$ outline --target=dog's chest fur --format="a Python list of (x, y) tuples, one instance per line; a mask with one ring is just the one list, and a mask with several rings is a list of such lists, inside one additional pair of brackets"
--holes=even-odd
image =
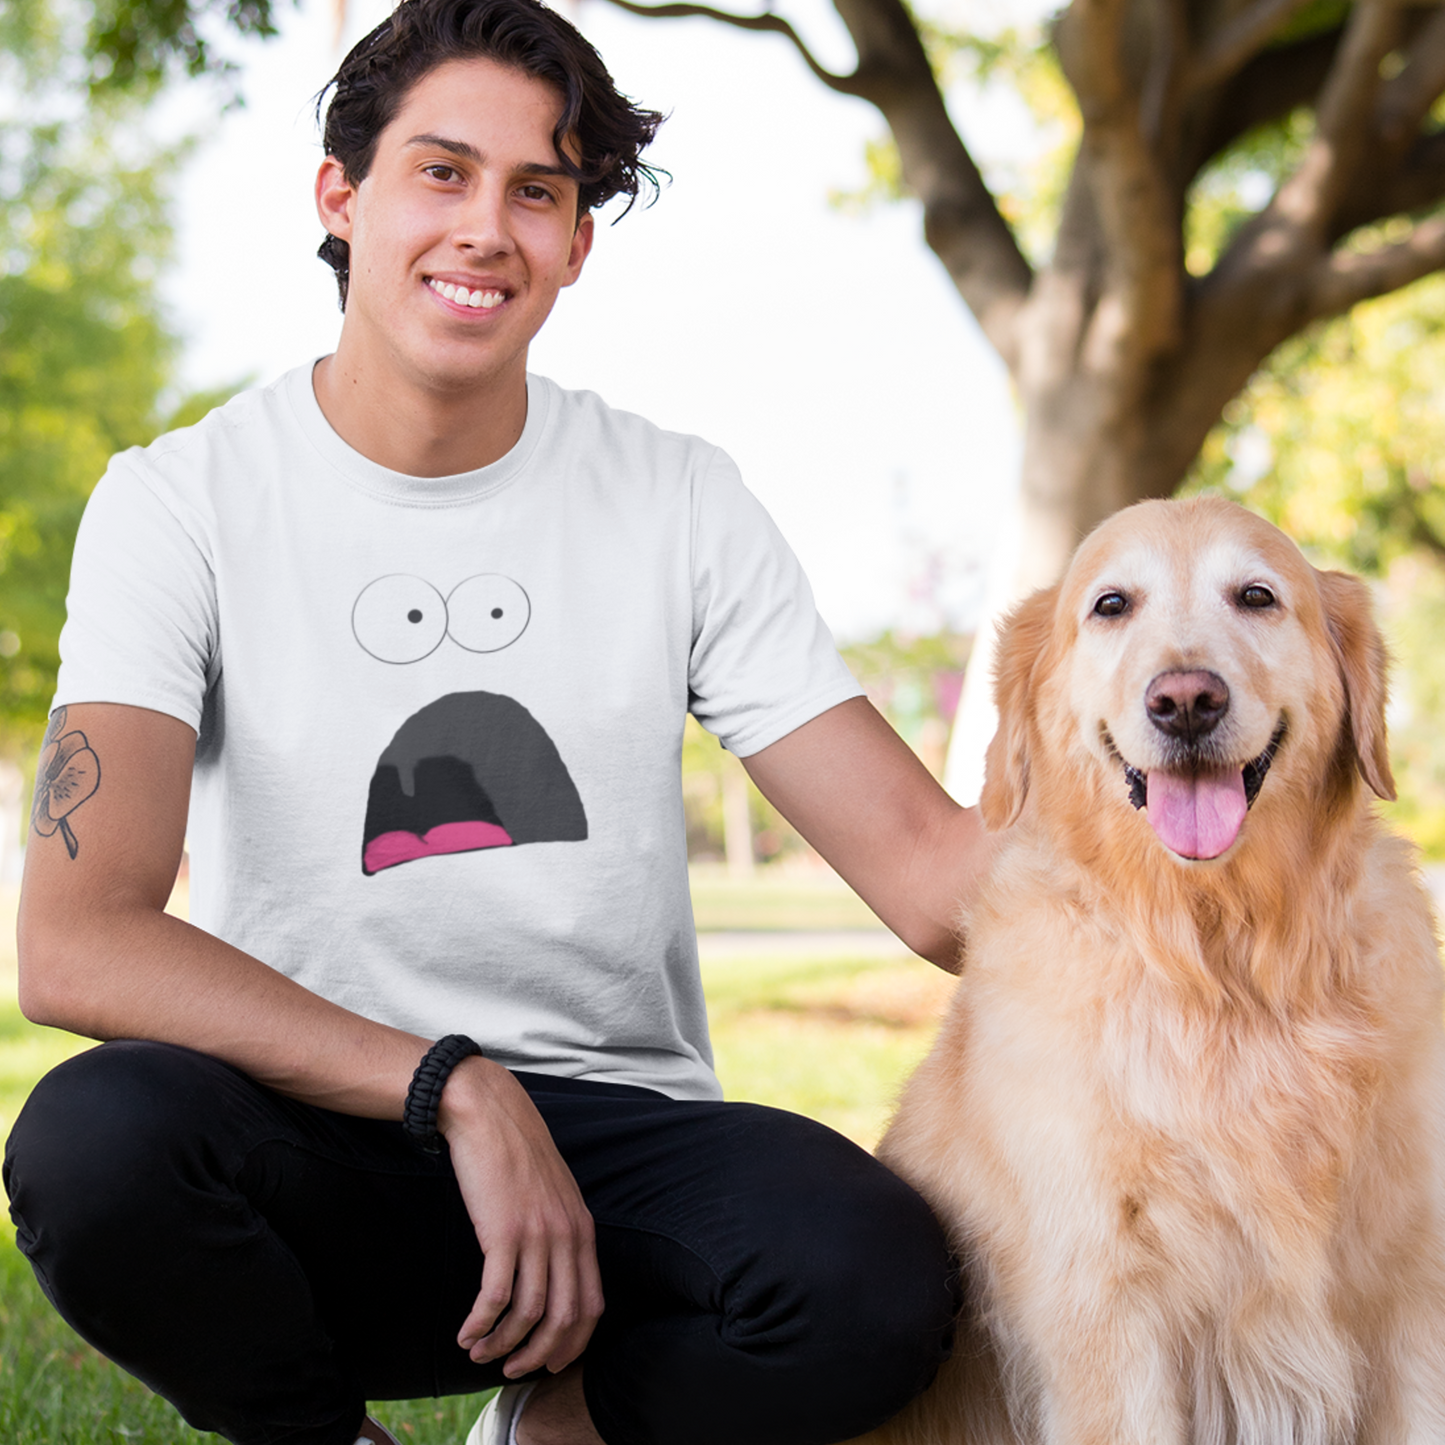
[[(1157, 1322), (1180, 1356), (1199, 1439), (1242, 1440), (1240, 1410), (1266, 1418), (1315, 1412), (1299, 1439), (1331, 1440), (1356, 1397), (1359, 1362), (1338, 1321), (1368, 1307), (1373, 1277), (1368, 1258), (1355, 1259), (1340, 1241), (1384, 1234), (1410, 1238), (1408, 1219), (1368, 1220), (1371, 1181), (1417, 1128), (1407, 1100), (1380, 1098), (1403, 1055), (1420, 1054), (1421, 1077), (1440, 1079), (1437, 1033), (1410, 1021), (1439, 1012), (1439, 973), (1418, 965), (1422, 949), (1384, 958), (1363, 933), (1330, 940), (1334, 976), (1306, 1001), (1281, 1008), (1253, 995), (1238, 971), (1250, 950), (1217, 961), (1223, 977), (1180, 978), (1178, 920), (1160, 938), (1117, 916), (1096, 890), (1063, 888), (1058, 857), (1033, 857), (1003, 863), (975, 909), (964, 975), (937, 1045), (912, 1082), (881, 1153), (910, 1160), (910, 1176), (943, 1217), (956, 1221), (961, 1247), (977, 1260), (1004, 1340), (1008, 1321), (1027, 1321), (1030, 1338), (1050, 1333), (1038, 1315), (1100, 1312), (1142, 1290), (1169, 1303), (1170, 1318)], [(1387, 893), (1354, 921), (1363, 932), (1386, 909), (1398, 934), (1402, 910), (1428, 932), (1429, 913), (1413, 884)], [(1382, 1001), (1421, 1000), (1394, 1021), (1381, 1015)]]

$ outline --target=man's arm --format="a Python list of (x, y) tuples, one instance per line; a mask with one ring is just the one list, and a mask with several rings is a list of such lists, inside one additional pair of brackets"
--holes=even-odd
[(960, 941), (956, 926), (959, 907), (977, 890), (992, 850), (976, 811), (954, 803), (872, 705), (860, 697), (835, 706), (743, 762), (759, 789), (911, 949), (952, 973), (960, 964)]
[[(164, 911), (182, 852), (195, 744), (192, 728), (162, 713), (111, 704), (84, 704), (56, 711), (42, 752), (19, 917), (20, 1004), (28, 1019), (99, 1039), (139, 1038), (183, 1045), (227, 1061), (280, 1093), (342, 1113), (399, 1120), (412, 1074), (431, 1041), (363, 1018), (310, 992), (260, 961)], [(472, 1057), (457, 1067), (443, 1092), (439, 1122), (486, 1260), (481, 1290), (458, 1338), (476, 1361), (509, 1356), (535, 1323), (531, 1340), (507, 1362), (509, 1376), (538, 1368), (561, 1369), (581, 1352), (603, 1305), (590, 1218), (575, 1183), (529, 1098), (506, 1069)]]

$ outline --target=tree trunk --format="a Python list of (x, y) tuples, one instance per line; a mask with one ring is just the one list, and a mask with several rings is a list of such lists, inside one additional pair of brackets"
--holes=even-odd
[[(786, 36), (822, 84), (873, 103), (892, 131), (905, 188), (922, 203), (924, 236), (1014, 378), (1027, 418), (1016, 559), (993, 594), (1000, 602), (1057, 579), (1080, 538), (1117, 508), (1176, 489), (1225, 405), (1278, 344), (1302, 328), (1445, 267), (1445, 138), (1433, 118), (1445, 85), (1445, 4), (1382, 0), (1323, 5), (1314, 0), (1070, 0), (1053, 26), (1054, 49), (1078, 103), (1081, 136), (1051, 258), (1036, 267), (1025, 255), (951, 119), (917, 20), (905, 0), (833, 0), (858, 52), (854, 70), (836, 75), (821, 65), (789, 22), (772, 11), (742, 16), (691, 0), (612, 0), (623, 9), (655, 17), (707, 16), (723, 23)], [(1186, 271), (1184, 230), (1196, 184), (1207, 167), (1258, 128), (1285, 120), (1308, 106), (1315, 126), (1273, 196), (1228, 242), (1205, 277)], [(988, 623), (969, 664), (958, 746), (979, 746), (966, 712), (985, 694), (977, 675), (989, 666)]]

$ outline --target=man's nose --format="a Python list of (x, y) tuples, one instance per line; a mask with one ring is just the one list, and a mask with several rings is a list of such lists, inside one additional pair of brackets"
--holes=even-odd
[(477, 186), (462, 206), (453, 231), (453, 243), (483, 255), (506, 254), (511, 252), (515, 245), (511, 230), (505, 187), (482, 184)]

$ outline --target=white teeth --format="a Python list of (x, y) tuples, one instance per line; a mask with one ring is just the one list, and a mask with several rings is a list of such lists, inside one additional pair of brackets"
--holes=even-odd
[(448, 283), (431, 280), (427, 283), (439, 294), (456, 304), (467, 306), (474, 309), (493, 309), (505, 300), (504, 294), (499, 291), (470, 290)]

